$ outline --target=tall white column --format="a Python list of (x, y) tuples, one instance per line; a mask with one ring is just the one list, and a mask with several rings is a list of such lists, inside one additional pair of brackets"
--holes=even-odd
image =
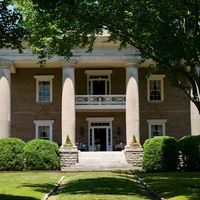
[(0, 139), (10, 137), (10, 67), (3, 64), (0, 64)]
[(72, 66), (64, 66), (63, 69), (63, 78), (62, 97), (62, 146), (65, 142), (68, 134), (70, 138), (72, 143), (75, 144), (75, 90), (74, 85), (75, 81), (74, 72), (74, 67)]
[(139, 120), (139, 97), (138, 78), (138, 66), (134, 65), (130, 65), (126, 67), (126, 141), (127, 145), (126, 148), (127, 148), (131, 147), (129, 145), (132, 140), (133, 136), (134, 135), (135, 135), (138, 142), (140, 142)]
[(194, 103), (191, 101), (190, 102), (190, 110), (191, 114), (190, 112), (191, 116), (190, 114), (191, 122), (191, 135), (200, 135), (200, 114)]

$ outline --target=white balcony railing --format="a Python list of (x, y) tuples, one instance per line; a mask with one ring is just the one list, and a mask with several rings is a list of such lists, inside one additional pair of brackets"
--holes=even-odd
[(76, 105), (125, 105), (126, 99), (126, 95), (76, 95), (75, 97), (75, 101)]

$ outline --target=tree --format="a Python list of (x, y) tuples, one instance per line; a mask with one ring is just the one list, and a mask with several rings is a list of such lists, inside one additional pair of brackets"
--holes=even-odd
[(40, 59), (50, 58), (55, 54), (69, 58), (72, 54), (72, 49), (76, 47), (83, 47), (88, 45), (88, 51), (92, 52), (92, 47), (97, 35), (102, 33), (102, 29), (106, 29), (110, 31), (109, 41), (120, 41), (120, 48), (125, 48), (128, 44), (136, 47), (140, 51), (142, 59), (152, 59), (156, 64), (156, 69), (160, 69), (165, 72), (167, 76), (171, 81), (172, 85), (183, 90), (200, 111), (200, 80), (198, 72), (200, 65), (200, 35), (199, 31), (200, 21), (200, 0), (185, 0), (181, 1), (177, 0), (115, 0), (111, 1), (105, 0), (94, 1), (90, 0), (48, 0), (49, 4), (44, 3), (47, 1), (31, 0), (16, 0), (25, 20), (24, 25), (30, 34), (26, 38), (29, 42), (33, 53), (38, 53)]
[(7, 48), (18, 49), (21, 54), (22, 50), (22, 39), (25, 33), (25, 32), (24, 28), (20, 26), (20, 22), (22, 18), (20, 13), (16, 11), (13, 11), (7, 7), (11, 2), (12, 1), (6, 0), (8, 1), (2, 0), (4, 1), (0, 1), (0, 25), (1, 23), (0, 30), (0, 49), (5, 48), (3, 47)]

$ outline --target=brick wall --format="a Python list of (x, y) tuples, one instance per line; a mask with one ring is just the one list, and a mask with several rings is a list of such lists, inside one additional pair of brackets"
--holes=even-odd
[(140, 102), (139, 100), (140, 106), (140, 124), (141, 142), (143, 143), (148, 137), (148, 126), (147, 119), (167, 119), (166, 126), (166, 135), (176, 137), (174, 138), (179, 139), (186, 135), (191, 135), (190, 120), (190, 102), (188, 98), (185, 93), (171, 86), (169, 81), (165, 76), (164, 81), (164, 102), (158, 103), (152, 103), (147, 101), (147, 80), (144, 75), (148, 72), (148, 69), (142, 68), (139, 71), (139, 94)]
[[(56, 68), (57, 69), (43, 68), (39, 68), (35, 69), (17, 69), (17, 72), (15, 74), (11, 74), (11, 137), (18, 137), (22, 139), (26, 142), (30, 140), (35, 139), (35, 127), (34, 120), (54, 120), (53, 129), (53, 140), (59, 144), (61, 144), (61, 97), (62, 89), (61, 91), (62, 85), (62, 69)], [(36, 80), (33, 75), (54, 75), (53, 84), (53, 102), (49, 103), (36, 103)]]

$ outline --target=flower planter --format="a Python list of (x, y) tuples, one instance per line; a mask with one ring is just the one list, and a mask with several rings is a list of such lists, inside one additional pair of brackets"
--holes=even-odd
[(73, 145), (65, 145), (64, 143), (63, 148), (67, 150), (72, 150)]
[(140, 144), (136, 143), (132, 143), (130, 146), (131, 149), (137, 149), (141, 147)]

